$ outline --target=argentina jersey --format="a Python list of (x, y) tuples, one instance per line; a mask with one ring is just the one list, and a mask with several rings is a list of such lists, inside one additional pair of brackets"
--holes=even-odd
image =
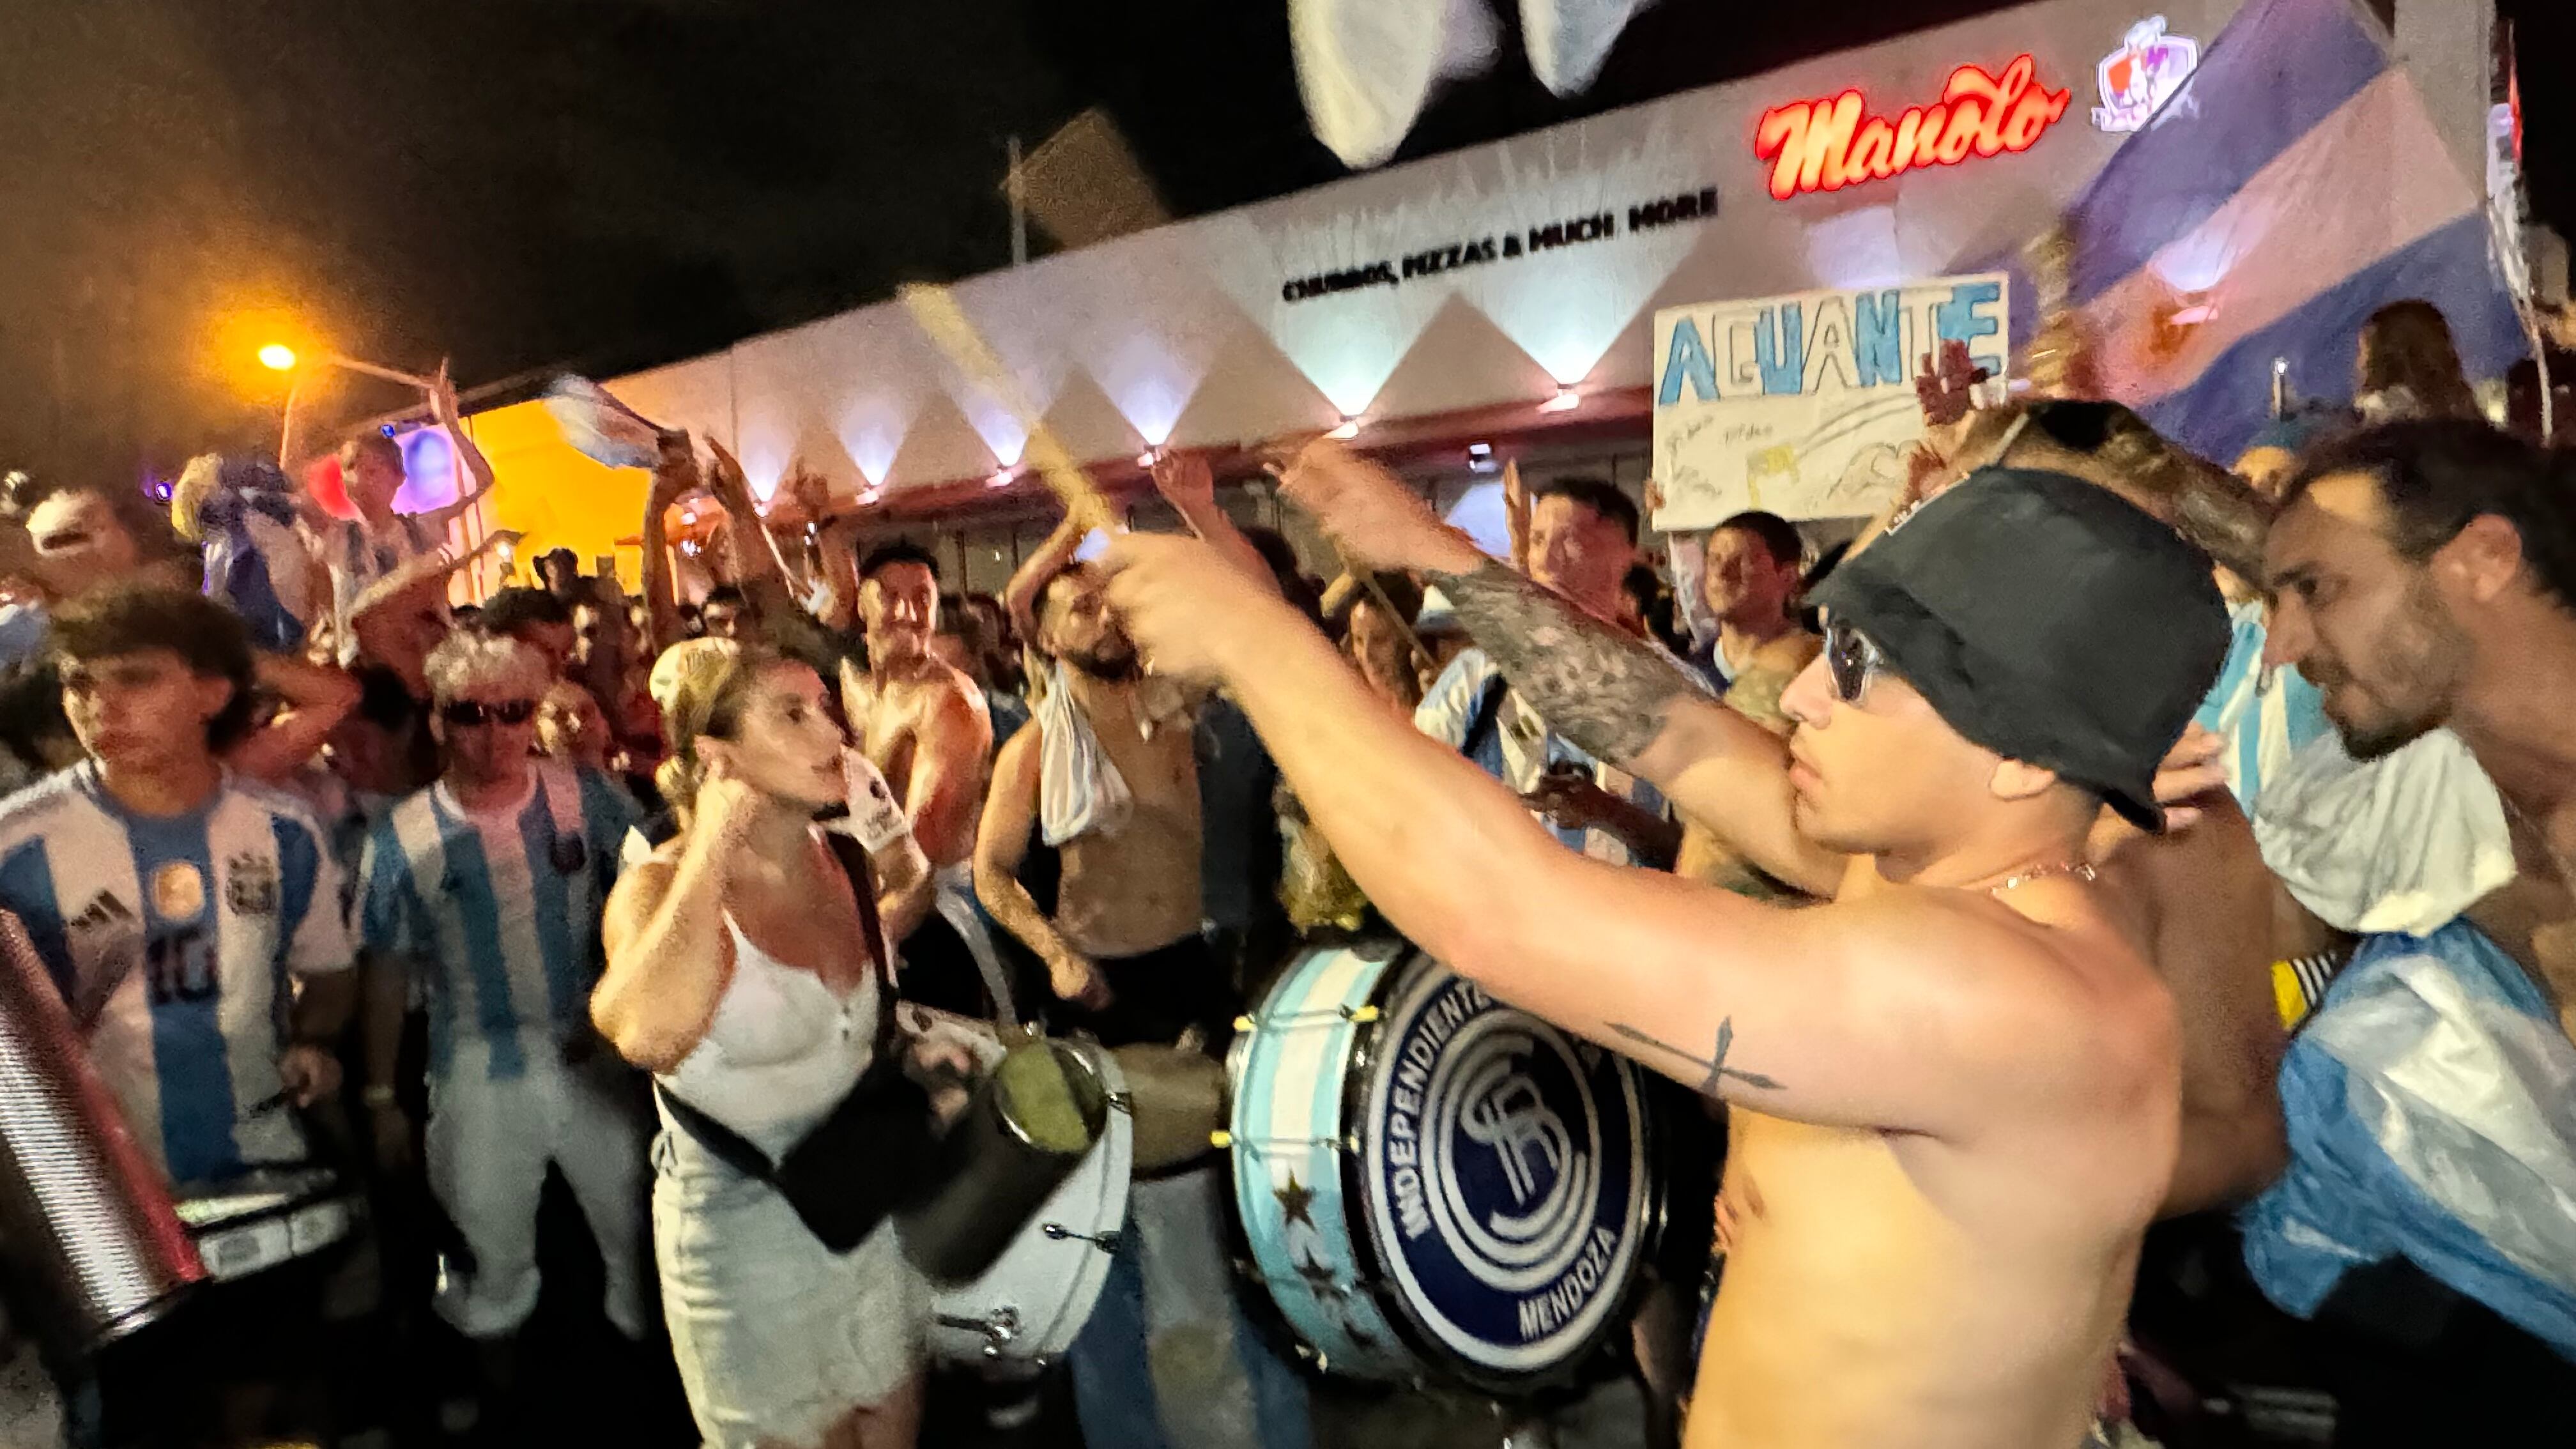
[(130, 814), (106, 792), (94, 762), (82, 762), (0, 802), (0, 906), (18, 916), (83, 1028), (93, 1062), (116, 1096), (136, 1140), (176, 1183), (221, 1179), (261, 1165), (301, 1162), (308, 1155), (302, 1134), (282, 1100), (278, 1058), (287, 1045), (293, 979), (346, 970), (354, 954), (343, 914), (340, 875), (308, 810), (288, 796), (229, 777), (207, 808), (181, 817)]
[(494, 1080), (522, 1077), (534, 1053), (553, 1061), (559, 1047), (586, 1028), (589, 995), (604, 962), (599, 925), (624, 838), (641, 813), (621, 788), (597, 771), (541, 760), (525, 801), (484, 812), (467, 811), (444, 782), (407, 797), (388, 810), (369, 834), (360, 869), (359, 934), (367, 949), (420, 969), (419, 994), (428, 1007), (432, 1074), (477, 1070)]

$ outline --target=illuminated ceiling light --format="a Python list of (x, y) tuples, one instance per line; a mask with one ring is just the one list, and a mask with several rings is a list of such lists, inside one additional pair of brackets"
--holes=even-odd
[(1569, 387), (1560, 387), (1555, 396), (1539, 404), (1537, 411), (1548, 413), (1567, 412), (1580, 407), (1583, 399), (1579, 392)]
[(1469, 444), (1466, 450), (1470, 457), (1488, 457), (1493, 453), (1492, 445), (1486, 441)]
[(1328, 437), (1345, 440), (1355, 438), (1361, 430), (1361, 423), (1357, 418), (1345, 415), (1339, 425), (1328, 433)]
[(1155, 465), (1156, 455), (1153, 450), (1149, 449), (1138, 454), (1136, 458), (1137, 467), (1150, 469)]
[(987, 481), (987, 488), (1000, 489), (1009, 487), (1015, 479), (1012, 468), (1006, 467), (996, 471)]
[(294, 350), (282, 344), (272, 343), (259, 348), (257, 356), (263, 366), (276, 371), (290, 371), (296, 366), (297, 358)]

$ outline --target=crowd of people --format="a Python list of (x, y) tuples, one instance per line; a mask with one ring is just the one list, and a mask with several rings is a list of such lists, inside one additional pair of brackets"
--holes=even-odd
[[(2027, 394), (1973, 409), (1932, 370), (1911, 485), (1845, 552), (1771, 513), (1741, 513), (1655, 557), (1635, 496), (1599, 477), (1513, 477), (1500, 557), (1440, 521), (1414, 487), (1329, 438), (1273, 458), (1280, 489), (1339, 545), (1328, 581), (1274, 534), (1237, 526), (1204, 458), (1159, 455), (1152, 481), (1187, 533), (1119, 535), (1105, 511), (1076, 507), (996, 597), (946, 593), (935, 556), (852, 517), (774, 536), (730, 454), (668, 436), (646, 494), (640, 595), (560, 549), (472, 606), (456, 574), (514, 539), (448, 540), (494, 482), (441, 376), (424, 401), (472, 484), (438, 514), (397, 513), (403, 453), (369, 430), (333, 458), (355, 517), (320, 510), (303, 459), (200, 458), (161, 508), (125, 485), (12, 477), (0, 539), (0, 905), (23, 926), (144, 1156), (182, 1203), (295, 1169), (372, 1206), (357, 1234), (205, 1292), (92, 1360), (10, 1337), (9, 1413), (78, 1444), (241, 1443), (384, 1430), (400, 1442), (528, 1443), (643, 1410), (666, 1373), (710, 1446), (900, 1446), (1038, 1427), (1111, 1447), (1337, 1440), (1244, 1280), (1178, 1304), (1154, 1240), (1222, 1242), (1217, 1207), (1139, 1207), (1056, 1414), (968, 1372), (928, 1390), (933, 1289), (906, 1260), (899, 1211), (973, 1082), (1021, 1028), (1157, 1052), (1175, 1081), (1205, 1081), (1300, 940), (1401, 934), (1458, 973), (1676, 1083), (1662, 1241), (1632, 1298), (1618, 1367), (1644, 1408), (1611, 1442), (1977, 1445), (2479, 1442), (2576, 1382), (2576, 946), (2576, 468), (2485, 421), (2431, 308), (2398, 303), (2359, 344), (2357, 408), (2278, 417), (2231, 470), (2201, 460), (2118, 404)], [(1167, 1436), (1174, 1371), (1146, 1340), (1196, 1312), (1226, 1363), (1183, 1380), (1254, 1406), (1236, 1440)], [(712, 500), (729, 522), (702, 553), (671, 549), (667, 515)], [(591, 1332), (537, 1332), (541, 1299)]]

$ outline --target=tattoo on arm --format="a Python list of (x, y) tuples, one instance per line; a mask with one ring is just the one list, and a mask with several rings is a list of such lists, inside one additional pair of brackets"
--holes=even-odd
[(1634, 1041), (1705, 1069), (1707, 1074), (1698, 1088), (1705, 1095), (1716, 1095), (1724, 1079), (1732, 1079), (1757, 1089), (1781, 1090), (1781, 1083), (1770, 1077), (1728, 1066), (1724, 1063), (1733, 1042), (1731, 1018), (1722, 1019), (1717, 1030), (1711, 1056), (1705, 1059), (1636, 1028), (1620, 1023), (1610, 1023), (1610, 1029)]
[(1649, 646), (1587, 616), (1499, 562), (1488, 560), (1469, 574), (1431, 573), (1472, 636), (1552, 730), (1592, 754), (1623, 764), (1635, 759), (1664, 731), (1669, 706), (1677, 699), (1702, 697), (1687, 676)]
[(2264, 549), (2273, 510), (2268, 500), (2232, 476), (2212, 469), (2205, 473), (2195, 471), (2176, 498), (2177, 532), (2249, 583), (2261, 581)]

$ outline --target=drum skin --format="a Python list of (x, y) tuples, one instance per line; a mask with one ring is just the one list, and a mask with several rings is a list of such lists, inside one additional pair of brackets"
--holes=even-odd
[(1206, 1053), (1175, 1046), (1136, 1044), (1110, 1051), (1124, 1076), (1132, 1108), (1134, 1168), (1140, 1177), (1157, 1177), (1195, 1167), (1212, 1152), (1211, 1135), (1225, 1123), (1226, 1075), (1224, 1068)]
[(1397, 1383), (1436, 1377), (1505, 1395), (1533, 1392), (1570, 1379), (1624, 1323), (1625, 1302), (1661, 1220), (1651, 1127), (1636, 1069), (1622, 1059), (1502, 1003), (1397, 940), (1310, 949), (1280, 979), (1233, 1059), (1232, 1147), (1238, 1208), (1257, 1270), (1285, 1319), (1331, 1372)]
[(1045, 1199), (1022, 1232), (982, 1276), (936, 1295), (930, 1338), (933, 1352), (944, 1361), (961, 1364), (1038, 1364), (1064, 1354), (1089, 1318), (1108, 1275), (1111, 1253), (1127, 1213), (1134, 1133), (1126, 1101), (1126, 1082), (1112, 1054), (1089, 1042), (1064, 1041), (1095, 1069), (1110, 1092), (1112, 1105), (1103, 1132), (1073, 1172)]

